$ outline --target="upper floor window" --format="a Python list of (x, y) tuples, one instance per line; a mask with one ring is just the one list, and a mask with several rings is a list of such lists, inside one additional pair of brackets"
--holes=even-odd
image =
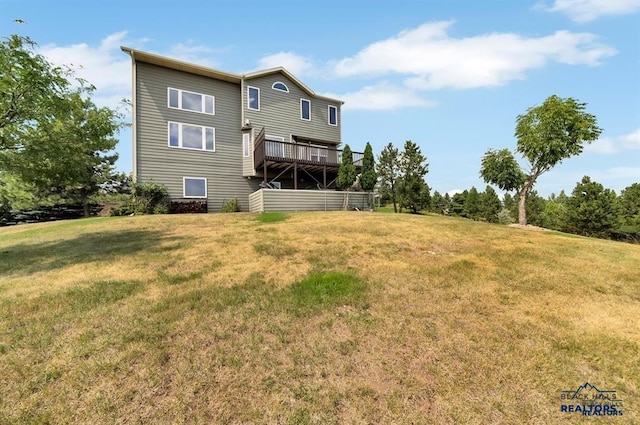
[(211, 151), (215, 151), (215, 129), (210, 127), (206, 127), (181, 123), (169, 122), (169, 146), (172, 147)]
[(214, 115), (214, 98), (213, 96), (172, 88), (168, 88), (169, 95), (168, 96), (168, 106), (172, 108)]
[(328, 124), (333, 126), (337, 126), (337, 107), (329, 105), (328, 108)]
[(301, 119), (309, 121), (311, 120), (310, 113), (310, 101), (306, 99), (301, 99)]
[(260, 111), (260, 89), (252, 86), (247, 86), (247, 105), (248, 109)]
[(281, 82), (276, 82), (272, 85), (272, 89), (285, 92), (288, 93), (289, 91), (288, 87), (283, 83)]

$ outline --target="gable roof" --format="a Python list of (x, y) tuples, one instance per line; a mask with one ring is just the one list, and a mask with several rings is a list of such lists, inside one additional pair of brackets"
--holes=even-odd
[(287, 77), (297, 85), (310, 96), (342, 104), (345, 103), (340, 100), (323, 96), (317, 94), (303, 83), (291, 73), (283, 67), (279, 67), (242, 74), (234, 74), (195, 64), (159, 55), (130, 48), (125, 46), (121, 46), (121, 50), (131, 56), (134, 62), (137, 61), (160, 66), (167, 68), (238, 84), (245, 80), (253, 79), (279, 73)]

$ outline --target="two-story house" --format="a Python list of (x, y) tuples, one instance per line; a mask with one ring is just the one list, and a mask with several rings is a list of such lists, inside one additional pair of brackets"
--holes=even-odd
[[(132, 57), (133, 81), (133, 106), (132, 121), (133, 149), (133, 176), (139, 182), (153, 181), (167, 186), (171, 199), (202, 199), (207, 201), (208, 211), (219, 211), (225, 201), (236, 198), (244, 211), (334, 210), (343, 208), (344, 193), (335, 191), (335, 182), (341, 160), (341, 101), (318, 95), (282, 67), (238, 75), (128, 48), (121, 48)], [(349, 195), (350, 205), (359, 206), (366, 205), (366, 195), (361, 193)], [(359, 170), (362, 162), (362, 153), (353, 152), (353, 160)]]

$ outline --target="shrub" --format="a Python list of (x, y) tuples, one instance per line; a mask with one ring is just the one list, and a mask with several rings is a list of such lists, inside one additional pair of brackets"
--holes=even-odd
[(146, 183), (135, 183), (132, 188), (132, 195), (117, 208), (111, 210), (111, 215), (116, 216), (136, 214), (166, 214), (169, 210), (169, 197), (167, 189), (164, 185), (152, 182)]
[(511, 214), (510, 210), (506, 208), (503, 208), (503, 209), (499, 211), (497, 216), (498, 218), (498, 222), (501, 224), (510, 224), (515, 223), (515, 220)]
[(234, 212), (240, 212), (240, 206), (238, 201), (237, 198), (235, 198), (229, 200), (225, 202), (224, 203), (221, 209), (221, 212), (225, 213)]

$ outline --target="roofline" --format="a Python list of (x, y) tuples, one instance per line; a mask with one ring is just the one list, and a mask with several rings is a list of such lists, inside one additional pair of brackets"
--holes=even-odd
[(283, 67), (279, 67), (256, 71), (240, 75), (226, 72), (203, 66), (167, 57), (130, 48), (125, 46), (121, 46), (121, 50), (131, 56), (134, 62), (138, 61), (203, 76), (233, 83), (240, 84), (242, 80), (248, 80), (276, 73), (280, 73), (291, 79), (294, 83), (300, 87), (309, 95), (315, 98), (337, 103), (344, 104), (344, 101), (316, 94), (316, 93)]
[(239, 84), (242, 79), (242, 76), (221, 71), (211, 68), (182, 61), (151, 53), (136, 50), (125, 46), (121, 46), (121, 51), (130, 54), (134, 61), (138, 61), (161, 66), (168, 68), (203, 76), (234, 83)]

